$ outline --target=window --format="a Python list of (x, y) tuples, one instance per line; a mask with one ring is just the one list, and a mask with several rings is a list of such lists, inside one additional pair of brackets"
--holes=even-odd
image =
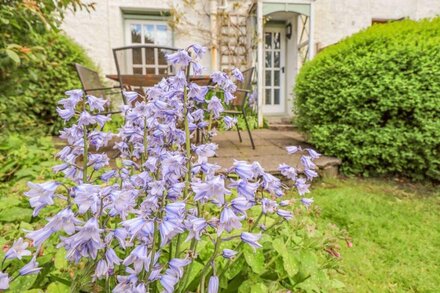
[[(147, 45), (153, 45), (171, 47), (173, 46), (173, 39), (172, 32), (166, 21), (162, 20), (136, 19), (126, 17), (125, 22), (125, 40), (126, 46)], [(173, 52), (164, 48), (153, 48), (146, 47), (142, 48), (134, 48), (126, 52), (121, 51), (120, 54), (126, 54), (120, 57), (127, 73), (134, 74), (169, 74), (175, 70), (167, 64), (166, 55)]]

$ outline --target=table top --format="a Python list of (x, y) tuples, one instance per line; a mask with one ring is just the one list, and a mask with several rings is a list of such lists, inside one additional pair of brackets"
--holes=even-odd
[[(121, 82), (125, 85), (136, 87), (151, 87), (158, 83), (164, 78), (169, 77), (169, 75), (163, 75), (159, 74), (159, 75), (154, 74), (146, 75), (134, 74), (132, 75), (121, 75)], [(197, 76), (190, 76), (190, 81), (198, 84), (199, 85), (209, 85), (211, 82), (211, 77), (208, 75), (199, 75)], [(112, 80), (120, 82), (119, 78), (117, 74), (109, 74), (105, 76)]]

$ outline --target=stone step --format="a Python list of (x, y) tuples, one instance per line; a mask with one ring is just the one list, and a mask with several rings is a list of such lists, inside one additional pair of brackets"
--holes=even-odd
[(296, 129), (296, 127), (294, 125), (290, 124), (274, 124), (270, 123), (269, 125), (269, 129), (271, 130), (286, 131), (295, 131)]

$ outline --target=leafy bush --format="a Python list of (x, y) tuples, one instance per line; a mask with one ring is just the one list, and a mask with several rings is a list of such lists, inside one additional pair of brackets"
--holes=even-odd
[(77, 74), (72, 63), (81, 63), (93, 68), (92, 63), (85, 53), (83, 49), (72, 40), (63, 34), (54, 32), (50, 32), (38, 37), (37, 43), (46, 49), (40, 53), (40, 58), (25, 63), (17, 67), (0, 85), (0, 123), (8, 130), (39, 129), (45, 132), (56, 133), (63, 125), (56, 112), (56, 103), (63, 96), (62, 89), (71, 88), (77, 88), (81, 87)]
[(387, 174), (399, 174), (416, 179), (427, 178), (440, 181), (440, 57), (438, 45), (440, 41), (440, 18), (416, 22), (409, 20), (381, 25), (375, 25), (346, 39), (339, 43), (326, 49), (303, 67), (298, 77), (295, 90), (297, 119), (298, 125), (309, 134), (310, 141), (324, 153), (342, 158), (343, 164), (342, 169), (347, 173), (368, 175)]

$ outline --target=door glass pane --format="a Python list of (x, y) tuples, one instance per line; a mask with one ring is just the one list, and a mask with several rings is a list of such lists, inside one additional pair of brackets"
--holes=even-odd
[(267, 86), (271, 86), (272, 84), (271, 76), (271, 72), (270, 70), (266, 70), (265, 73), (265, 85)]
[(141, 25), (136, 24), (132, 24), (130, 27), (131, 31), (131, 42), (134, 43), (141, 43)]
[(144, 25), (144, 43), (149, 44), (153, 44), (154, 42), (155, 37), (154, 36), (154, 25), (150, 24), (146, 24), (148, 25)]
[(265, 55), (265, 67), (267, 68), (271, 68), (272, 66), (272, 55), (270, 51), (268, 52), (266, 52)]
[(160, 45), (171, 45), (171, 41), (170, 34), (166, 25), (157, 25), (156, 28), (156, 43)]
[(134, 48), (132, 51), (132, 64), (142, 64), (142, 53), (141, 48)]
[(265, 49), (271, 49), (272, 47), (272, 33), (268, 32), (266, 32), (265, 35)]
[(280, 86), (280, 72), (279, 70), (275, 70), (274, 73), (274, 81), (273, 85), (276, 86)]
[(274, 67), (276, 68), (280, 68), (280, 52), (278, 51), (279, 52), (274, 52)]
[(270, 105), (271, 103), (271, 89), (266, 89), (265, 92), (265, 103), (266, 105)]
[(280, 103), (280, 89), (274, 89), (274, 103), (275, 105), (279, 105)]
[(155, 69), (156, 68), (146, 68), (146, 74), (156, 74)]
[(273, 36), (274, 48), (276, 49), (280, 49), (281, 34), (279, 32), (275, 32), (274, 34), (273, 32)]

